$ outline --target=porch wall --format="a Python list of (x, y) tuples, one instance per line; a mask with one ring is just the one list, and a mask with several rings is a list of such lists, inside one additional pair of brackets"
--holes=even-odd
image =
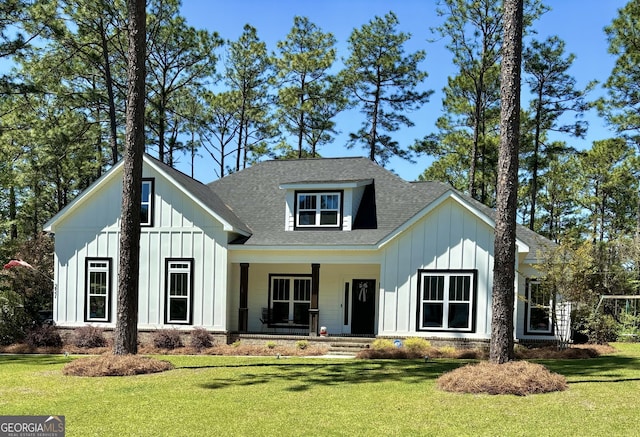
[[(330, 335), (346, 334), (350, 333), (350, 324), (344, 325), (344, 297), (345, 283), (350, 283), (354, 279), (375, 279), (378, 287), (380, 275), (380, 266), (373, 264), (351, 265), (327, 264), (320, 264), (319, 295), (319, 325), (327, 327)], [(287, 332), (274, 328), (269, 328), (261, 323), (262, 308), (268, 307), (269, 301), (269, 274), (311, 274), (311, 262), (303, 264), (263, 264), (251, 263), (249, 267), (248, 296), (248, 331), (253, 332), (263, 332), (268, 333)], [(236, 331), (238, 327), (239, 295), (240, 285), (240, 265), (235, 263), (230, 266), (227, 321), (228, 331)]]

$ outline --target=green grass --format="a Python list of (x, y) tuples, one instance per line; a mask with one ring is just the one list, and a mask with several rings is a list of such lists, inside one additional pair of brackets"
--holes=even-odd
[(453, 360), (411, 361), (378, 361), (308, 358), (265, 358), (197, 356), (173, 356), (161, 357), (174, 363), (178, 369), (160, 374), (124, 377), (84, 378), (62, 376), (61, 369), (70, 358), (55, 356), (0, 355), (0, 415), (66, 415), (67, 436), (324, 436), (338, 435), (365, 436), (421, 435), (426, 436), (558, 436), (591, 435), (622, 436), (636, 433), (640, 418), (636, 395), (640, 392), (640, 344), (618, 344), (619, 353), (594, 359), (543, 361), (550, 369), (567, 377), (570, 387), (567, 391), (526, 397), (452, 394), (435, 389), (436, 377), (466, 362)]

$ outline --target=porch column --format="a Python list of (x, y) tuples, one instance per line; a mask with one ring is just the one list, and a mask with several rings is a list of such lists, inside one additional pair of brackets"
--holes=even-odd
[(319, 276), (320, 264), (312, 264), (311, 289), (311, 299), (309, 313), (309, 336), (317, 336), (319, 332), (319, 309), (318, 305), (319, 299), (318, 300), (319, 290)]
[(239, 306), (238, 329), (239, 332), (246, 332), (248, 329), (248, 275), (249, 263), (240, 263), (240, 293)]

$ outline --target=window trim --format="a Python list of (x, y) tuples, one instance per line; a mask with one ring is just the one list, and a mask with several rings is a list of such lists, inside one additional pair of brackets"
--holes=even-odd
[[(194, 258), (166, 258), (165, 261), (165, 313), (164, 323), (167, 325), (193, 325), (193, 311), (194, 277), (193, 273), (194, 269)], [(188, 281), (187, 283), (189, 288), (187, 296), (187, 316), (186, 320), (170, 320), (171, 309), (170, 306), (171, 304), (170, 299), (171, 299), (169, 287), (170, 287), (170, 276), (172, 272), (171, 264), (173, 263), (188, 264)]]
[(524, 332), (525, 335), (534, 335), (553, 336), (555, 333), (555, 326), (553, 318), (553, 314), (555, 310), (555, 301), (553, 293), (549, 292), (550, 301), (549, 310), (549, 329), (541, 330), (530, 329), (530, 323), (531, 317), (530, 313), (533, 306), (530, 304), (531, 294), (531, 285), (536, 284), (541, 285), (541, 281), (535, 278), (527, 278), (525, 288), (525, 297)]
[[(477, 294), (477, 281), (478, 273), (477, 269), (461, 269), (457, 270), (447, 269), (418, 269), (417, 292), (416, 325), (416, 330), (420, 332), (432, 331), (439, 332), (455, 332), (476, 333)], [(425, 276), (445, 276), (449, 277), (458, 276), (470, 276), (470, 298), (469, 305), (470, 319), (468, 328), (452, 328), (444, 326), (444, 322), (448, 322), (447, 318), (449, 302), (447, 293), (443, 302), (443, 328), (433, 327), (426, 327), (422, 326), (422, 307), (423, 302), (422, 295), (422, 288)], [(446, 312), (444, 306), (445, 302), (447, 305)]]
[[(293, 280), (298, 279), (308, 279), (310, 287), (312, 286), (312, 275), (308, 274), (285, 274), (269, 273), (268, 298), (268, 326), (276, 328), (281, 327), (309, 328), (309, 322), (296, 324), (291, 322), (287, 323), (275, 323), (272, 321), (273, 301), (273, 283), (274, 279), (289, 279)], [(293, 304), (296, 302), (308, 302), (306, 301), (294, 301), (293, 286), (290, 291), (289, 306), (289, 315), (291, 315), (293, 311)], [(311, 287), (310, 289), (310, 294), (309, 305), (311, 304)]]
[[(85, 287), (85, 303), (84, 307), (85, 317), (85, 322), (100, 322), (111, 323), (111, 318), (112, 292), (113, 288), (112, 282), (113, 278), (112, 273), (112, 267), (113, 263), (112, 258), (104, 257), (87, 257), (85, 260), (85, 277), (84, 281)], [(90, 298), (95, 295), (90, 293), (90, 288), (89, 283), (91, 270), (90, 270), (92, 262), (106, 262), (107, 286), (105, 301), (105, 318), (97, 318), (91, 317), (90, 308)], [(97, 269), (94, 271), (105, 271), (105, 269)]]
[[(344, 208), (344, 190), (296, 190), (294, 193), (294, 230), (311, 229), (322, 229), (339, 230), (343, 228)], [(321, 212), (323, 211), (320, 207), (320, 201), (321, 195), (339, 195), (339, 204), (337, 212), (337, 223), (329, 225), (321, 225), (320, 220)], [(316, 197), (316, 224), (310, 225), (300, 225), (299, 196), (302, 195), (312, 195)], [(334, 211), (332, 209), (325, 211)]]
[[(147, 221), (143, 222), (141, 215), (140, 226), (143, 227), (154, 227), (155, 197), (155, 178), (142, 178), (142, 186), (148, 183), (149, 187), (149, 198), (148, 202), (144, 202), (141, 197), (141, 209), (144, 204), (148, 204), (148, 214)], [(143, 191), (141, 188), (141, 193)]]

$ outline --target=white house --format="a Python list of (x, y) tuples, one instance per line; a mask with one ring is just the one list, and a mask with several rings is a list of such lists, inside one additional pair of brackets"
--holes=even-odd
[[(141, 231), (139, 329), (203, 327), (216, 334), (256, 333), (317, 335), (322, 325), (330, 335), (408, 337), (483, 340), (490, 338), (494, 211), (440, 182), (407, 182), (365, 158), (346, 158), (266, 161), (206, 185), (146, 155), (144, 159)], [(107, 328), (115, 327), (122, 170), (120, 162), (47, 223), (44, 230), (55, 235), (55, 278), (58, 292), (54, 299), (54, 320), (59, 327), (77, 327), (90, 324)], [(549, 340), (562, 333), (553, 319), (554, 299), (535, 280), (536, 255), (553, 244), (525, 227), (517, 227), (516, 339)]]

